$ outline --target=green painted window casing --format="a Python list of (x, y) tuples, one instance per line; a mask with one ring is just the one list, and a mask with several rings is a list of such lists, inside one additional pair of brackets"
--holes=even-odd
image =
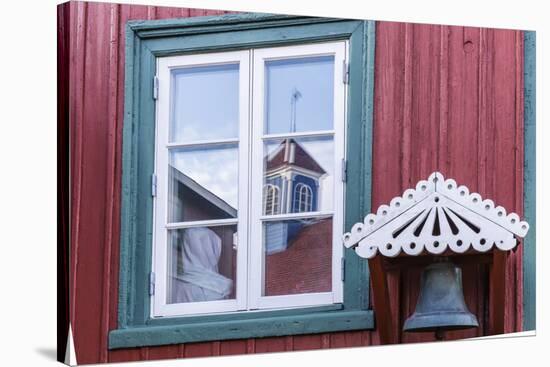
[(374, 327), (373, 311), (369, 307), (369, 279), (367, 262), (361, 260), (349, 249), (345, 250), (344, 304), (293, 309), (163, 318), (151, 319), (148, 278), (151, 268), (153, 213), (153, 200), (150, 190), (150, 181), (154, 168), (155, 107), (153, 97), (153, 78), (155, 74), (156, 57), (179, 54), (231, 50), (347, 39), (350, 46), (349, 54), (350, 72), (348, 91), (347, 148), (347, 177), (345, 207), (345, 228), (349, 228), (370, 210), (371, 195), (372, 127), (373, 112), (375, 23), (371, 21), (247, 13), (217, 16), (128, 22), (126, 28), (125, 103), (123, 135), (121, 225), (119, 291), (118, 306), (118, 328), (109, 333), (109, 349), (203, 341), (317, 333), (336, 331), (370, 329)]
[(524, 38), (524, 210), (525, 220), (530, 224), (530, 229), (523, 243), (523, 308), (524, 312), (523, 331), (536, 330), (536, 33), (532, 31), (524, 31)]

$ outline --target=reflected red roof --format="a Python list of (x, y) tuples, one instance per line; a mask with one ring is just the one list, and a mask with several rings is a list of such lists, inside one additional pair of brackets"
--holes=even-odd
[(315, 159), (308, 154), (300, 144), (293, 139), (284, 139), (281, 143), (276, 152), (267, 162), (267, 171), (271, 171), (287, 165), (291, 165), (319, 173), (321, 176), (327, 172), (315, 161)]

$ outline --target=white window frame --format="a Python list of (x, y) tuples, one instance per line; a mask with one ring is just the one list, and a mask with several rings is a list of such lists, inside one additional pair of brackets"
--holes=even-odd
[[(253, 91), (262, 91), (260, 96), (253, 99), (253, 110), (252, 149), (253, 153), (251, 191), (251, 203), (261, 203), (263, 183), (263, 157), (264, 141), (276, 138), (294, 138), (332, 136), (334, 140), (334, 202), (332, 211), (324, 212), (295, 213), (270, 216), (263, 215), (262, 208), (258, 205), (249, 207), (251, 220), (249, 267), (252, 275), (249, 280), (249, 309), (262, 309), (310, 306), (338, 303), (343, 302), (343, 287), (341, 263), (343, 255), (343, 248), (340, 237), (343, 230), (344, 202), (344, 184), (342, 178), (341, 164), (345, 158), (346, 85), (343, 81), (344, 66), (347, 59), (347, 41), (332, 42), (258, 49), (254, 50), (252, 66), (253, 70)], [(273, 296), (263, 296), (264, 272), (263, 223), (267, 221), (306, 218), (325, 218), (331, 216), (333, 221), (332, 232), (332, 292), (326, 292)], [(334, 108), (333, 129), (328, 131), (298, 132), (279, 134), (264, 134), (265, 102), (265, 61), (321, 56), (334, 56)]]
[[(178, 316), (190, 314), (237, 311), (246, 309), (247, 285), (247, 260), (248, 256), (247, 239), (248, 206), (247, 197), (249, 178), (248, 164), (239, 164), (248, 160), (249, 139), (248, 135), (250, 90), (249, 85), (249, 51), (234, 51), (230, 52), (164, 57), (157, 59), (157, 76), (159, 80), (159, 87), (156, 108), (156, 136), (155, 173), (157, 181), (157, 192), (154, 199), (153, 270), (155, 277), (155, 292), (152, 298), (151, 317), (166, 316)], [(238, 143), (238, 183), (239, 187), (238, 202), (238, 218), (175, 223), (168, 223), (168, 176), (169, 150), (186, 147), (199, 146), (213, 146), (227, 143)], [(236, 223), (238, 236), (237, 242), (236, 297), (232, 300), (224, 300), (170, 304), (166, 303), (167, 293), (168, 229), (175, 229), (208, 226), (230, 225)], [(237, 139), (222, 139), (181, 143), (169, 141), (170, 108), (171, 100), (170, 92), (172, 81), (171, 71), (184, 68), (230, 64), (239, 63), (239, 135)]]
[[(203, 54), (162, 57), (157, 58), (158, 96), (156, 103), (155, 174), (157, 180), (157, 192), (154, 199), (153, 258), (153, 272), (155, 276), (155, 292), (151, 299), (151, 317), (167, 317), (266, 309), (276, 309), (326, 305), (343, 302), (343, 286), (341, 262), (343, 255), (343, 246), (340, 238), (343, 228), (345, 188), (340, 167), (345, 157), (345, 132), (347, 88), (343, 81), (344, 64), (347, 59), (348, 41), (337, 41), (302, 45), (264, 48)], [(332, 136), (334, 147), (334, 202), (332, 211), (268, 215), (263, 214), (263, 141), (267, 139), (291, 137), (296, 138)], [(238, 142), (239, 151), (238, 174), (238, 219), (227, 219), (174, 223), (168, 223), (168, 166), (170, 149), (202, 145), (210, 145)], [(264, 135), (264, 63), (269, 60), (321, 56), (334, 55), (334, 129), (327, 131)], [(272, 296), (262, 297), (264, 257), (262, 234), (263, 222), (272, 220), (332, 217), (332, 292)], [(228, 300), (166, 304), (167, 291), (168, 229), (237, 224), (237, 246), (236, 299)], [(180, 143), (169, 143), (171, 70), (173, 69), (239, 63), (239, 139), (225, 139)]]

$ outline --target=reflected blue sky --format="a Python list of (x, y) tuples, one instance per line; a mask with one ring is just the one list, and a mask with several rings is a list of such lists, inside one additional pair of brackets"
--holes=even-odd
[(293, 108), (293, 98), (295, 101), (295, 131), (299, 132), (319, 130), (331, 130), (333, 126), (333, 96), (334, 56), (321, 56), (296, 59), (270, 61), (266, 63), (266, 133), (271, 134), (292, 132)]
[(238, 138), (239, 104), (239, 64), (233, 64), (229, 65), (221, 65), (178, 69), (172, 72), (172, 97), (173, 95), (170, 130), (170, 142), (186, 142), (200, 140)]

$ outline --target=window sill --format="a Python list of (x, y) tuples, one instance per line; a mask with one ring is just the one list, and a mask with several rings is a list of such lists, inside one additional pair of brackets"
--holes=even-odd
[(315, 312), (307, 314), (264, 317), (245, 320), (240, 320), (197, 322), (189, 324), (154, 326), (139, 326), (113, 330), (109, 334), (109, 349), (114, 349), (147, 346), (153, 346), (194, 342), (250, 338), (274, 336), (281, 336), (355, 330), (374, 329), (374, 323), (373, 310), (339, 310), (341, 311)]

